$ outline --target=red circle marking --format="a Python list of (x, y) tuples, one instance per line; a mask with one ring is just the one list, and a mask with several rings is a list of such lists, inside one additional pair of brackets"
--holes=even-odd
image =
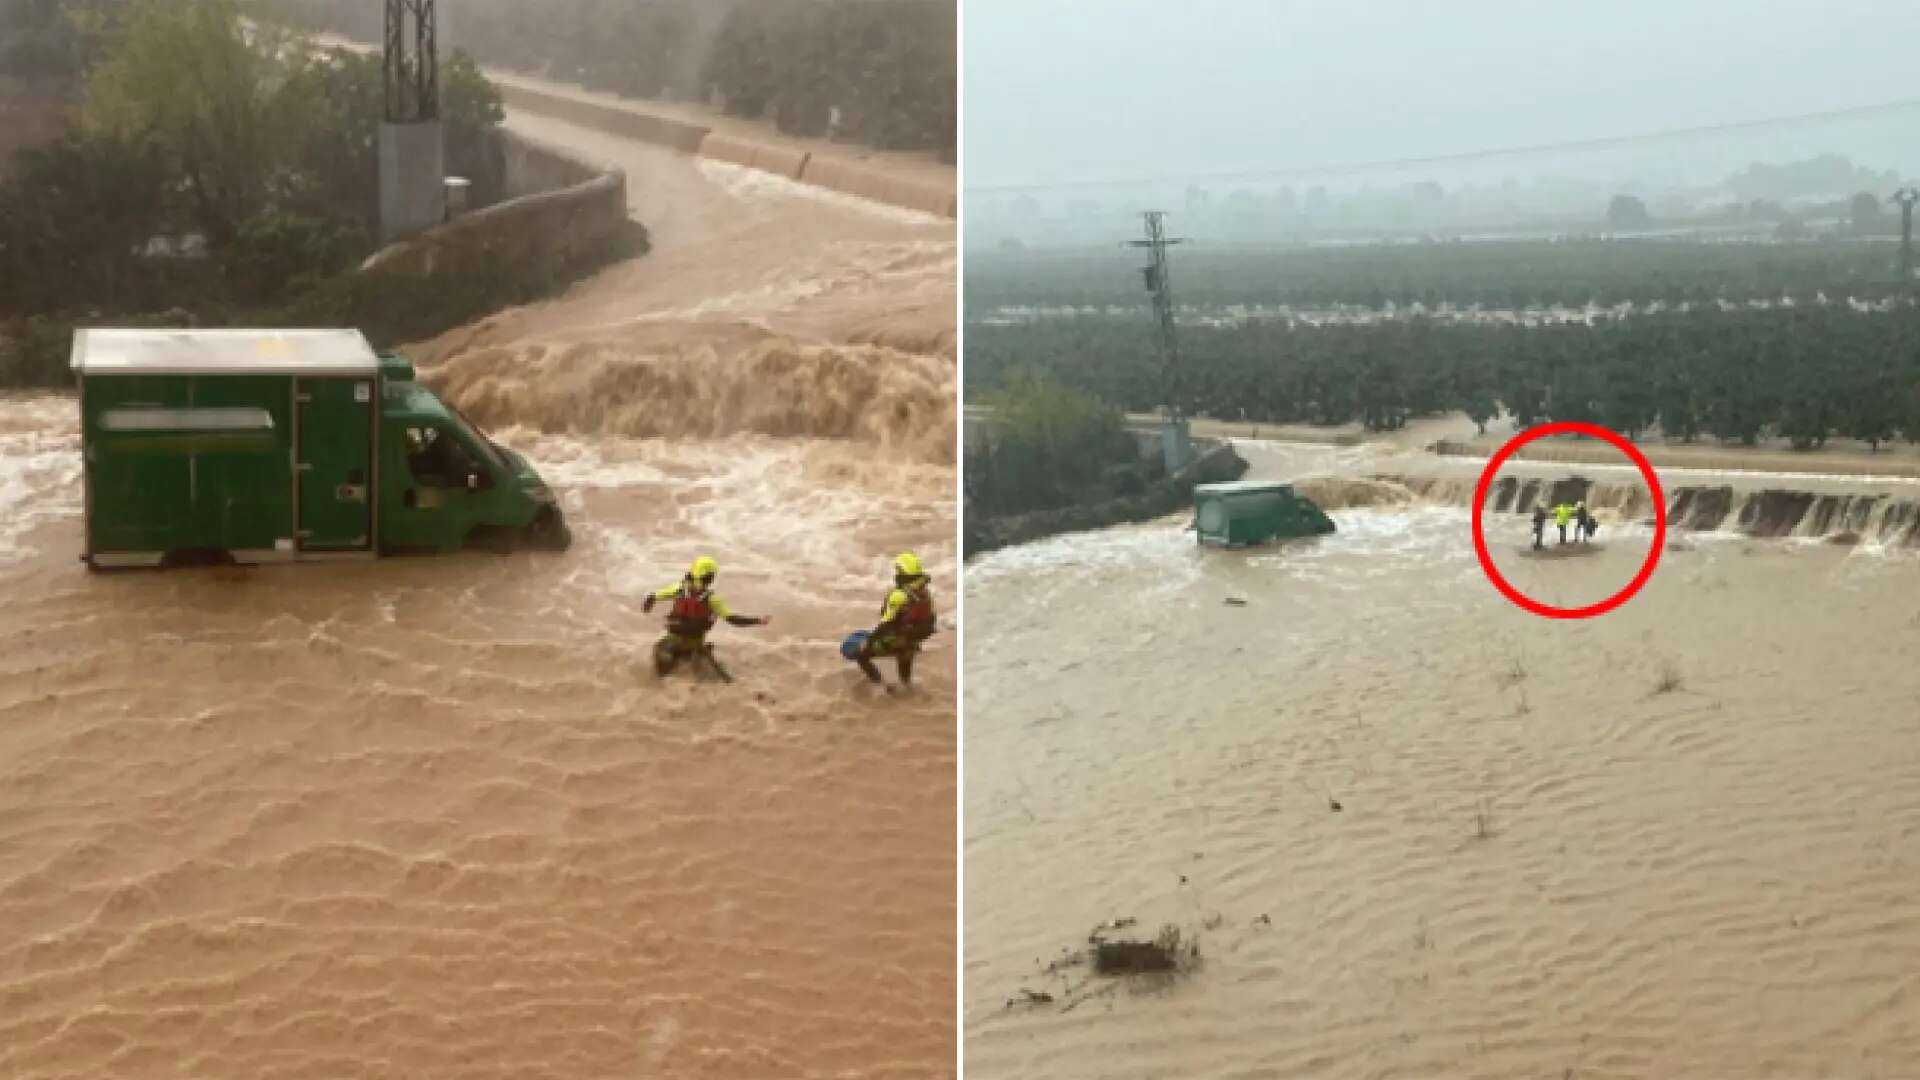
[[(1549, 618), (1576, 619), (1598, 616), (1616, 608), (1636, 594), (1652, 576), (1664, 547), (1667, 521), (1664, 494), (1654, 470), (1644, 455), (1625, 438), (1607, 428), (1583, 422), (1564, 421), (1535, 426), (1514, 437), (1490, 458), (1476, 486), (1472, 511), (1472, 532), (1476, 555), (1486, 576), (1505, 597), (1524, 610)], [(1639, 470), (1649, 487), (1655, 511), (1655, 539), (1639, 572), (1618, 594), (1581, 608), (1564, 608), (1538, 603), (1517, 590), (1503, 577), (1490, 557), (1483, 532), (1484, 505), (1493, 480), (1500, 467), (1520, 448), (1538, 439), (1559, 434), (1582, 434), (1605, 441), (1623, 452)]]

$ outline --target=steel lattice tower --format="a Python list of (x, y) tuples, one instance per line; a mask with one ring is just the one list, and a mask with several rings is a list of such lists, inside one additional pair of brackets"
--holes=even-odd
[(1912, 228), (1913, 208), (1916, 202), (1920, 200), (1920, 190), (1910, 187), (1895, 192), (1889, 199), (1901, 207), (1902, 217), (1901, 276), (1903, 288), (1910, 288), (1912, 280)]
[(446, 219), (445, 148), (439, 113), (440, 100), (437, 58), (436, 0), (385, 0), (383, 65), (385, 102), (379, 142), (380, 230), (384, 244), (438, 225)]
[(1162, 439), (1163, 457), (1170, 472), (1184, 467), (1188, 457), (1186, 421), (1181, 382), (1181, 370), (1169, 268), (1166, 251), (1168, 246), (1185, 242), (1184, 238), (1168, 238), (1164, 231), (1165, 211), (1143, 211), (1146, 239), (1126, 242), (1126, 246), (1148, 249), (1150, 263), (1142, 269), (1145, 286), (1152, 299), (1159, 334), (1163, 365), (1163, 405), (1165, 416)]
[(1175, 422), (1185, 419), (1180, 397), (1180, 364), (1169, 269), (1166, 254), (1166, 247), (1185, 242), (1184, 238), (1168, 238), (1164, 232), (1164, 211), (1144, 211), (1146, 239), (1125, 242), (1127, 246), (1148, 249), (1150, 264), (1142, 269), (1145, 286), (1152, 299), (1160, 336), (1164, 384), (1164, 406), (1169, 420)]
[(414, 123), (439, 119), (435, 0), (385, 0), (384, 68), (386, 120), (390, 123)]

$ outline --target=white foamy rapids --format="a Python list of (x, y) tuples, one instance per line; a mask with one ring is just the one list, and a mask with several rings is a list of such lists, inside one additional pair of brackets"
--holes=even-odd
[(1429, 564), (1437, 560), (1471, 559), (1470, 515), (1454, 507), (1421, 505), (1387, 509), (1340, 509), (1329, 514), (1336, 524), (1336, 532), (1310, 543), (1283, 545), (1279, 552), (1258, 554), (1248, 559), (1252, 565), (1282, 568), (1294, 573), (1319, 573), (1316, 564), (1332, 559), (1358, 559), (1357, 567), (1342, 567), (1342, 576), (1363, 578), (1373, 574), (1397, 572), (1408, 564)]
[(35, 553), (24, 538), (47, 521), (80, 516), (83, 506), (76, 402), (69, 397), (0, 398), (0, 560), (11, 562)]
[[(560, 492), (577, 538), (605, 554), (584, 564), (582, 572), (597, 576), (595, 590), (636, 601), (675, 578), (692, 559), (705, 554), (724, 554), (728, 577), (751, 579), (762, 597), (800, 604), (844, 602), (851, 596), (864, 597), (888, 579), (888, 560), (877, 553), (903, 545), (902, 535), (951, 534), (951, 513), (936, 496), (950, 482), (939, 468), (925, 468), (925, 476), (901, 474), (903, 466), (869, 463), (857, 448), (813, 445), (786, 440), (744, 438), (716, 444), (606, 438), (591, 441), (521, 434), (520, 447)], [(945, 578), (955, 570), (955, 547), (948, 542), (916, 548), (930, 574)], [(634, 498), (652, 506), (645, 529), (629, 528)]]
[(630, 324), (623, 333), (551, 347), (540, 343), (473, 348), (422, 374), (425, 381), (476, 423), (493, 431), (520, 427), (552, 433), (701, 438), (744, 433), (858, 441), (923, 460), (950, 461), (953, 455), (954, 371), (952, 361), (876, 345), (807, 344), (738, 323), (719, 328), (678, 324)]
[(1149, 569), (1155, 574), (1154, 588), (1182, 589), (1203, 578), (1215, 564), (1242, 564), (1262, 571), (1319, 577), (1330, 587), (1362, 589), (1369, 574), (1399, 572), (1406, 564), (1453, 558), (1469, 569), (1473, 566), (1469, 515), (1456, 508), (1428, 504), (1383, 510), (1337, 509), (1330, 513), (1337, 530), (1331, 535), (1286, 541), (1245, 549), (1214, 549), (1199, 543), (1191, 527), (1191, 515), (1185, 513), (1150, 522), (1057, 536), (988, 553), (967, 566), (968, 580), (1026, 575), (1034, 571), (1073, 575), (1097, 588), (1104, 581), (1126, 579)]
[(702, 297), (695, 303), (636, 313), (623, 313), (615, 320), (571, 324), (568, 332), (576, 337), (618, 331), (635, 325), (732, 319), (771, 334), (769, 318), (800, 309), (810, 302), (851, 286), (916, 285), (931, 277), (952, 276), (956, 265), (953, 244), (943, 241), (882, 241), (840, 240), (825, 243), (806, 258), (766, 271), (758, 281), (735, 291)]
[(1145, 569), (1156, 575), (1148, 579), (1154, 588), (1180, 588), (1196, 580), (1201, 570), (1201, 550), (1192, 532), (1185, 527), (1188, 518), (1182, 515), (1141, 524), (1127, 524), (1086, 532), (1066, 533), (989, 552), (967, 564), (967, 582), (1023, 578), (1035, 572), (1069, 576), (1094, 588), (1108, 580), (1129, 580)]
[[(1808, 485), (1841, 484), (1840, 490), (1743, 489), (1730, 484), (1675, 484), (1670, 474), (1664, 492), (1669, 527), (1676, 532), (1731, 534), (1749, 538), (1825, 540), (1862, 544), (1875, 551), (1914, 546), (1920, 539), (1920, 486), (1913, 482), (1865, 483), (1854, 477), (1807, 477)], [(1362, 477), (1311, 477), (1297, 481), (1294, 488), (1324, 509), (1425, 505), (1471, 507), (1476, 481), (1468, 476), (1381, 475)], [(1603, 475), (1569, 497), (1581, 496), (1602, 523), (1652, 524), (1655, 510), (1643, 481), (1622, 478), (1622, 470), (1582, 465), (1579, 470)], [(1532, 507), (1550, 500), (1555, 484), (1571, 482), (1568, 477), (1547, 475), (1503, 476), (1488, 488), (1487, 516), (1523, 515)], [(1766, 481), (1795, 482), (1794, 476), (1767, 476)], [(1698, 473), (1703, 479), (1716, 479), (1713, 473)]]
[(543, 478), (556, 489), (617, 489), (664, 482), (669, 478), (655, 463), (646, 458), (646, 441), (611, 437), (591, 441), (560, 435), (546, 435), (520, 426), (496, 434), (497, 440), (525, 455)]
[(765, 171), (701, 157), (697, 165), (705, 178), (742, 201), (763, 200), (802, 200), (860, 212), (890, 223), (912, 226), (944, 225), (949, 223), (947, 218), (871, 200), (788, 179)]
[[(1702, 304), (1687, 301), (1671, 304), (1663, 302), (1572, 305), (1539, 305), (1517, 308), (1445, 302), (1433, 305), (1385, 303), (1377, 307), (1358, 304), (1297, 305), (1281, 304), (1180, 305), (1175, 312), (1178, 324), (1200, 327), (1231, 327), (1264, 322), (1296, 326), (1372, 325), (1417, 319), (1453, 324), (1502, 325), (1536, 327), (1563, 324), (1595, 324), (1666, 312), (1686, 313), (1698, 309), (1719, 311), (1793, 309), (1796, 303), (1789, 297), (1736, 300), (1719, 299)], [(1137, 317), (1147, 309), (1137, 305), (1002, 305), (967, 314), (970, 322), (1002, 326), (1063, 319)], [(1835, 302), (1822, 294), (1816, 298), (1814, 307), (1843, 306), (1855, 314), (1884, 313), (1912, 303), (1909, 299), (1890, 297), (1869, 300), (1849, 296)]]

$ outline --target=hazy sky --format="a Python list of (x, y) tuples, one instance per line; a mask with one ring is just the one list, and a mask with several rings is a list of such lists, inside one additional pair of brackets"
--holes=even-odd
[[(1616, 0), (1544, 3), (1491, 0), (1419, 3), (1408, 0), (963, 0), (965, 182), (971, 187), (1282, 169), (1442, 154), (1743, 121), (1920, 98), (1911, 50), (1920, 39), (1920, 0), (1738, 0)], [(1920, 156), (1920, 109), (1903, 116), (1912, 135), (1863, 164), (1906, 167)], [(1808, 142), (1803, 130), (1790, 140), (1798, 151)]]

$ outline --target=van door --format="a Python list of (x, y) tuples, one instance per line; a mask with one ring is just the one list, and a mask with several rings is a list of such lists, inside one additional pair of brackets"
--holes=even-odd
[(299, 548), (304, 551), (371, 551), (372, 545), (371, 465), (374, 457), (376, 403), (372, 378), (302, 378), (295, 383), (298, 448), (296, 466)]

